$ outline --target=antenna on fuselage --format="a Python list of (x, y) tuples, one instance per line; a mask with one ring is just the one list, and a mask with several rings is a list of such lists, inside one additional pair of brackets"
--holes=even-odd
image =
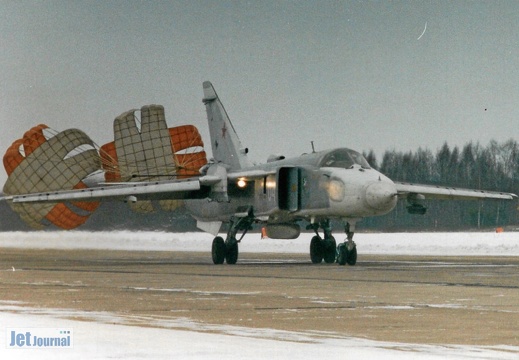
[(311, 141), (312, 153), (315, 153), (316, 152), (314, 146), (314, 141)]

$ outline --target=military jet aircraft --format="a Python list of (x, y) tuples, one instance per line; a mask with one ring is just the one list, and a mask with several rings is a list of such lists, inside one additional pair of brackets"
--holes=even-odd
[[(13, 145), (3, 158), (10, 177), (4, 187), (5, 199), (29, 223), (38, 227), (50, 222), (64, 228), (72, 228), (82, 223), (102, 199), (119, 199), (151, 210), (154, 202), (182, 201), (195, 219), (199, 228), (215, 236), (212, 245), (212, 259), (215, 264), (235, 264), (238, 259), (238, 244), (254, 223), (262, 223), (268, 237), (276, 239), (291, 239), (299, 237), (302, 225), (316, 233), (310, 244), (311, 263), (334, 263), (356, 265), (357, 249), (353, 239), (356, 223), (363, 218), (385, 214), (394, 209), (399, 199), (407, 200), (409, 213), (424, 214), (426, 210), (421, 199), (515, 199), (516, 194), (395, 182), (371, 167), (359, 152), (344, 147), (305, 154), (292, 158), (272, 155), (265, 164), (255, 165), (248, 160), (248, 149), (243, 146), (212, 84), (206, 80), (203, 84), (203, 102), (206, 108), (213, 159), (207, 162), (204, 151), (181, 153), (178, 149), (192, 148), (203, 144), (197, 132), (191, 128), (167, 129), (163, 107), (154, 105), (141, 108), (142, 124), (140, 129), (136, 128), (133, 110), (117, 117), (114, 123), (115, 140), (97, 151), (93, 142), (82, 132), (74, 129), (50, 137), (44, 134), (45, 127), (41, 126)], [(343, 222), (346, 239), (338, 245), (332, 233), (331, 219)], [(225, 238), (218, 235), (224, 222), (229, 224)], [(189, 132), (187, 143), (180, 147), (184, 134)], [(104, 177), (99, 178), (100, 161)]]

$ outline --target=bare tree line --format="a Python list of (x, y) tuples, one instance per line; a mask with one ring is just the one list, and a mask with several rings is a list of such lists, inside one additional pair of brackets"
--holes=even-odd
[[(497, 191), (519, 193), (519, 143), (511, 139), (503, 143), (492, 141), (486, 146), (471, 142), (460, 148), (456, 147), (452, 148), (446, 143), (434, 153), (430, 150), (421, 148), (414, 152), (399, 152), (390, 149), (384, 153), (381, 163), (379, 165), (373, 151), (364, 154), (371, 165), (395, 181), (400, 181)], [(379, 218), (367, 219), (363, 222), (367, 228), (397, 230), (421, 228), (425, 230), (456, 230), (511, 226), (517, 224), (519, 220), (516, 201), (427, 201), (428, 212), (423, 216), (407, 214), (405, 201), (401, 201), (393, 213)]]

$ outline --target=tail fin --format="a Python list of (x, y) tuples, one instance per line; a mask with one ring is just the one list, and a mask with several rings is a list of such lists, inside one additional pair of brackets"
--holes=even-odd
[(213, 86), (208, 80), (203, 83), (204, 98), (203, 101), (206, 106), (213, 156), (216, 161), (229, 165), (232, 170), (246, 168), (252, 166), (247, 156), (248, 149), (243, 148), (236, 132), (228, 116), (215, 91)]

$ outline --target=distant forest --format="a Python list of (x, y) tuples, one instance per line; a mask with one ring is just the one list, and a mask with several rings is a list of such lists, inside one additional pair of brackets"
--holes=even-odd
[[(486, 147), (472, 141), (461, 148), (456, 147), (452, 148), (446, 143), (435, 153), (428, 149), (419, 148), (416, 152), (399, 152), (392, 150), (385, 152), (380, 165), (373, 152), (363, 153), (370, 165), (395, 181), (408, 182), (497, 191), (519, 193), (519, 144), (512, 139), (502, 143), (491, 141)], [(518, 224), (519, 217), (516, 201), (431, 201), (425, 201), (428, 211), (424, 216), (407, 214), (406, 201), (400, 201), (393, 212), (383, 217), (366, 219), (359, 224), (364, 228), (383, 230), (421, 229), (426, 230), (460, 230), (512, 226)]]
[[(415, 152), (399, 152), (391, 150), (385, 152), (380, 165), (373, 151), (364, 154), (370, 165), (395, 181), (410, 182), (477, 189), (519, 193), (519, 145), (514, 139), (501, 144), (493, 140), (485, 147), (477, 143), (468, 143), (461, 150), (457, 147), (452, 148), (446, 143), (435, 153), (427, 149), (420, 148)], [(424, 202), (428, 212), (424, 215), (412, 215), (407, 212), (407, 201), (399, 201), (395, 210), (384, 216), (363, 219), (357, 226), (357, 231), (448, 231), (490, 229), (502, 226), (519, 231), (519, 216), (517, 201), (431, 201)], [(117, 202), (103, 202), (101, 206), (79, 230), (152, 230), (176, 232), (196, 231), (196, 223), (183, 207), (171, 212), (159, 212), (148, 214), (133, 213), (126, 204)], [(31, 230), (9, 207), (5, 202), (0, 202), (0, 231)], [(334, 232), (338, 237), (342, 229), (339, 223), (334, 222)]]

